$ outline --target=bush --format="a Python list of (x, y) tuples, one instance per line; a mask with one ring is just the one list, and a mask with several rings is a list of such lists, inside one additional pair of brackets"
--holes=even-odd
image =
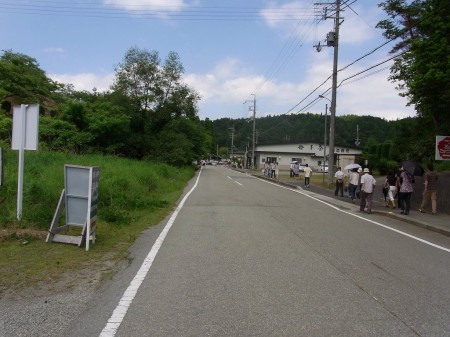
[(4, 199), (0, 212), (0, 227), (7, 228), (13, 228), (17, 227), (39, 229), (48, 229), (52, 220), (61, 193), (64, 187), (64, 164), (100, 167), (100, 175), (98, 209), (98, 220), (121, 225), (129, 225), (135, 218), (138, 211), (147, 209), (152, 210), (164, 208), (170, 204), (166, 196), (172, 196), (181, 191), (194, 172), (191, 167), (177, 168), (164, 164), (97, 155), (81, 156), (55, 152), (25, 151), (22, 222), (19, 224), (16, 218), (17, 182), (17, 152), (9, 150), (4, 150), (4, 182), (0, 189), (0, 199)]

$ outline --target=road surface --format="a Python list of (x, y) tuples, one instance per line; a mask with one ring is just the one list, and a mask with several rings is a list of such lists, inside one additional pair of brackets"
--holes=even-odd
[(450, 336), (450, 238), (374, 214), (361, 214), (318, 197), (309, 191), (293, 190), (219, 166), (205, 166), (187, 189), (188, 193), (170, 219), (144, 233), (133, 249), (134, 262), (108, 283), (83, 316), (79, 317), (67, 336), (306, 336)]

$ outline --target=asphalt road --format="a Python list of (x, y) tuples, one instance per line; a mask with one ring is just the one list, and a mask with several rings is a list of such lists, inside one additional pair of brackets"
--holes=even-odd
[[(380, 216), (361, 214), (315, 198), (309, 191), (295, 191), (222, 167), (207, 166), (202, 169), (197, 184), (180, 209), (160, 247), (145, 275), (138, 271), (159, 235), (164, 232), (165, 223), (144, 233), (133, 249), (134, 262), (109, 281), (65, 336), (101, 336), (127, 336), (425, 336), (450, 336), (450, 238)], [(137, 273), (141, 278), (133, 296), (122, 297)], [(121, 320), (112, 325), (107, 323), (114, 311), (123, 313)], [(195, 185), (193, 180), (187, 191)], [(116, 308), (121, 299), (122, 307)]]

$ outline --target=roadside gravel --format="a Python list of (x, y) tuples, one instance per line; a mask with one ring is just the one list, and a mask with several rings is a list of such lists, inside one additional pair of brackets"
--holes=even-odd
[(91, 287), (88, 288), (78, 287), (66, 292), (55, 294), (40, 295), (33, 294), (33, 289), (28, 289), (20, 294), (13, 297), (0, 299), (0, 336), (3, 337), (39, 337), (43, 337), (62, 336), (72, 322), (85, 308), (94, 294), (95, 290)]

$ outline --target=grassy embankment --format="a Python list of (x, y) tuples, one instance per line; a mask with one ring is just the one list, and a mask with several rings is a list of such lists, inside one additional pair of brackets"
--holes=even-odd
[[(194, 172), (194, 168), (176, 168), (163, 164), (93, 155), (83, 156), (41, 151), (26, 151), (25, 157), (23, 205), (22, 221), (18, 222), (16, 218), (18, 153), (7, 149), (3, 145), (3, 183), (0, 189), (0, 294), (8, 289), (13, 290), (29, 286), (57, 282), (66, 271), (76, 273), (88, 268), (96, 268), (110, 274), (114, 264), (109, 263), (110, 268), (104, 268), (106, 263), (126, 258), (126, 251), (142, 230), (159, 222), (170, 212)], [(76, 245), (55, 243), (44, 243), (64, 184), (64, 164), (100, 167), (97, 231), (97, 239), (88, 252)], [(65, 223), (65, 215), (59, 223)]]

